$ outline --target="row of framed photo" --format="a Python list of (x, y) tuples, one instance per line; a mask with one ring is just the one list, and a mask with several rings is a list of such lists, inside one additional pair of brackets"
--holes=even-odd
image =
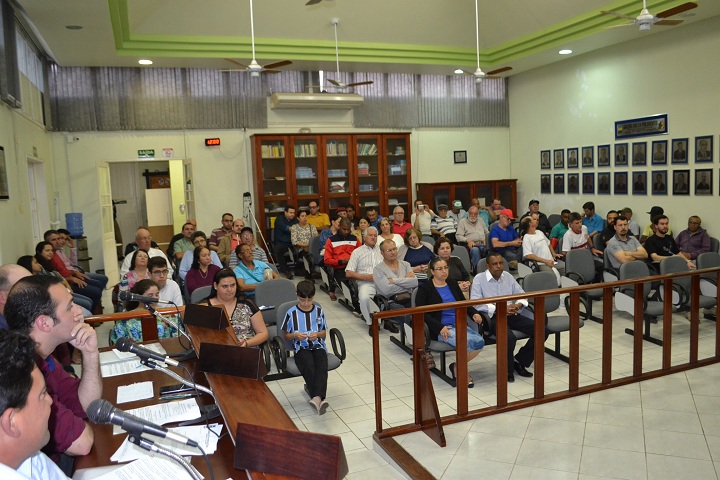
[[(668, 195), (672, 189), (672, 195), (690, 195), (694, 184), (694, 192), (696, 196), (706, 196), (713, 195), (714, 190), (713, 175), (713, 169), (694, 169), (694, 183), (691, 183), (691, 171), (687, 169), (669, 171), (665, 170), (654, 170), (650, 172), (632, 172), (622, 171), (618, 172), (578, 173), (540, 174), (540, 191), (544, 194), (579, 194), (612, 194), (619, 195), (631, 193), (635, 195)], [(672, 176), (670, 184), (668, 175)], [(567, 186), (565, 179), (567, 175)]]
[[(688, 164), (689, 138), (684, 138), (672, 139), (668, 150), (668, 140), (656, 140), (651, 142), (649, 156), (647, 151), (647, 142), (632, 142), (630, 150), (628, 143), (620, 143), (614, 144), (613, 157), (615, 167), (629, 166), (629, 161), (632, 166), (646, 166), (650, 157), (650, 165), (667, 165), (669, 156), (672, 164)], [(579, 168), (579, 164), (584, 168), (595, 168), (594, 146), (586, 146), (581, 148), (572, 148), (540, 151), (541, 169), (564, 169), (566, 165), (565, 160), (565, 155), (567, 152), (567, 168)], [(714, 161), (714, 136), (695, 136), (695, 163), (710, 163)], [(597, 167), (603, 167), (611, 166), (610, 145), (597, 145)]]

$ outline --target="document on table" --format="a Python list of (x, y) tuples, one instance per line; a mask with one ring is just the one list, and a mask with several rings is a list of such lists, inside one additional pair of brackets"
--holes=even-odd
[(154, 396), (153, 383), (152, 381), (146, 381), (118, 387), (117, 392), (117, 399), (116, 403), (124, 403), (139, 400), (151, 398)]
[[(149, 368), (141, 364), (139, 358), (134, 354), (130, 352), (121, 352), (115, 349), (114, 350), (100, 353), (101, 374), (103, 378), (139, 372), (149, 370)], [(143, 347), (153, 351), (162, 355), (167, 355), (167, 353), (160, 343), (145, 344)], [(159, 365), (166, 366), (163, 362), (158, 362)]]
[[(127, 410), (126, 412), (140, 418), (155, 424), (160, 425), (198, 418), (201, 414), (196, 399), (192, 398), (175, 402), (169, 402), (135, 409)], [(114, 426), (113, 431), (113, 435), (124, 432), (119, 426)]]
[[(222, 424), (212, 424), (209, 429), (206, 425), (170, 428), (169, 430), (175, 433), (179, 434), (196, 441), (207, 455), (214, 453), (217, 449), (217, 445), (222, 428)], [(115, 453), (111, 456), (111, 461), (122, 463), (138, 459), (153, 454), (129, 442), (127, 438)], [(165, 439), (152, 437), (153, 442), (158, 446), (166, 448), (182, 456), (195, 455), (203, 455), (198, 449)]]
[(104, 475), (95, 478), (94, 480), (192, 480), (192, 478), (183, 467), (176, 462), (166, 457), (158, 456), (145, 456), (133, 462), (116, 469)]

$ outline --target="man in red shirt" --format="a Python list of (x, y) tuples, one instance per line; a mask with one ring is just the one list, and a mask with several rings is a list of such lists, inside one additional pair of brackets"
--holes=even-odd
[(403, 208), (399, 206), (396, 206), (393, 211), (392, 233), (397, 234), (404, 238), (405, 232), (413, 225), (409, 222), (405, 221), (405, 213)]
[[(341, 218), (338, 232), (327, 240), (325, 246), (324, 263), (328, 269), (328, 273), (334, 278), (330, 279), (329, 292), (329, 296), (333, 302), (337, 299), (335, 292), (336, 286), (341, 282), (346, 280), (345, 268), (352, 253), (355, 249), (361, 246), (360, 242), (355, 236), (350, 233), (351, 224), (348, 218)], [(357, 311), (360, 311), (358, 298), (353, 298), (352, 302)]]

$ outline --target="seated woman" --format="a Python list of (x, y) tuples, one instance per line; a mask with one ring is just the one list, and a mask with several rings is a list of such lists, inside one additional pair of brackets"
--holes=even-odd
[(435, 258), (435, 254), (428, 247), (421, 243), (422, 235), (419, 230), (413, 227), (408, 229), (404, 236), (404, 245), (399, 247), (398, 256), (398, 260), (403, 260), (409, 263), (418, 280), (419, 285), (426, 282), (428, 278), (428, 264), (431, 259)]
[[(116, 343), (117, 339), (123, 337), (129, 337), (135, 342), (143, 342), (142, 323), (140, 318), (132, 318), (132, 319), (116, 321), (113, 329), (110, 335), (110, 344)], [(133, 293), (144, 296), (159, 298), (159, 286), (154, 280), (144, 279), (137, 282), (129, 291)], [(156, 318), (157, 331), (159, 339), (168, 338), (178, 335), (178, 330), (174, 327)], [(146, 307), (138, 302), (126, 302), (125, 306), (127, 311), (146, 311)], [(176, 314), (170, 316), (170, 320), (177, 325), (181, 324), (180, 317)], [(151, 306), (156, 307), (154, 302)]]
[(313, 281), (300, 281), (296, 289), (298, 304), (288, 310), (282, 324), (285, 339), (292, 342), (295, 352), (294, 356), (296, 364), (304, 379), (310, 396), (309, 402), (317, 411), (319, 415), (323, 415), (329, 405), (326, 399), (328, 368), (327, 348), (324, 340), (327, 332), (327, 326), (324, 311), (319, 305), (314, 305), (313, 301), (316, 290)]
[(434, 253), (440, 258), (445, 261), (449, 267), (449, 271), (447, 279), (448, 282), (457, 282), (462, 292), (468, 292), (471, 285), (472, 277), (467, 271), (462, 262), (458, 257), (451, 256), (452, 250), (452, 243), (447, 237), (441, 237), (434, 243)]
[(366, 230), (370, 225), (369, 221), (365, 216), (358, 221), (358, 225), (356, 229), (350, 232), (364, 244), (364, 238)]
[(312, 280), (311, 272), (305, 270), (302, 260), (304, 257), (310, 258), (309, 245), (312, 238), (318, 235), (317, 228), (313, 225), (308, 223), (308, 215), (306, 210), (300, 210), (297, 215), (298, 222), (290, 227), (291, 238), (291, 242), (295, 248), (296, 257), (297, 257), (295, 268), (295, 275), (300, 275), (301, 269), (306, 280)]
[(224, 307), (241, 347), (258, 347), (270, 338), (261, 313), (255, 304), (239, 291), (234, 271), (225, 267), (216, 273), (214, 279), (210, 295), (203, 301), (209, 305)]
[(271, 279), (276, 279), (280, 276), (275, 272), (265, 263), (259, 260), (253, 260), (253, 247), (244, 243), (237, 247), (236, 252), (239, 262), (233, 271), (236, 277), (239, 290), (244, 293), (249, 297), (254, 297), (256, 285), (264, 280)]
[(209, 248), (200, 246), (193, 249), (193, 261), (186, 275), (185, 282), (188, 293), (191, 296), (194, 290), (200, 287), (207, 286), (211, 286), (215, 275), (221, 268), (212, 263), (212, 258)]
[(320, 232), (320, 254), (321, 260), (324, 256), (324, 251), (327, 240), (334, 235), (338, 233), (340, 224), (340, 220), (344, 217), (337, 215), (331, 219), (331, 223), (330, 228), (325, 229)]
[(391, 221), (388, 217), (384, 217), (378, 221), (378, 235), (377, 246), (383, 241), (389, 239), (393, 240), (398, 248), (399, 248), (403, 245), (404, 241), (403, 237), (398, 234), (392, 233), (392, 226)]
[(87, 296), (74, 292), (71, 286), (54, 267), (51, 262), (54, 252), (53, 246), (48, 242), (43, 241), (38, 243), (35, 248), (35, 258), (36, 265), (31, 264), (32, 270), (29, 270), (35, 275), (52, 275), (60, 279), (65, 287), (69, 289), (72, 293), (74, 302), (83, 308), (86, 315), (90, 315), (93, 309), (93, 300)]
[[(415, 306), (431, 305), (466, 300), (456, 282), (447, 282), (449, 267), (443, 259), (436, 257), (430, 261), (428, 269), (432, 279), (419, 287), (417, 292)], [(449, 309), (440, 311), (429, 312), (425, 314), (425, 321), (428, 326), (431, 338), (435, 338), (456, 348), (455, 309)], [(482, 335), (468, 325), (467, 330), (467, 338), (468, 362), (476, 357), (485, 344)], [(468, 307), (467, 312), (477, 324), (482, 322), (482, 316), (472, 307)], [(456, 378), (454, 362), (449, 367), (453, 379)], [(472, 388), (474, 384), (473, 378), (469, 377), (468, 387)]]
[(139, 280), (150, 279), (150, 273), (148, 269), (149, 254), (147, 250), (141, 249), (137, 249), (133, 254), (128, 272), (122, 276), (119, 285), (119, 290), (122, 291), (130, 290)]

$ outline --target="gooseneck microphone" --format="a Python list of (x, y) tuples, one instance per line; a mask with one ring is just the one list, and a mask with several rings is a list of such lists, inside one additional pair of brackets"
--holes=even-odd
[(150, 360), (154, 360), (168, 364), (176, 367), (180, 365), (179, 362), (165, 355), (159, 354), (149, 349), (140, 346), (133, 343), (131, 339), (127, 337), (122, 337), (117, 340), (115, 347), (116, 349), (122, 352), (128, 352), (133, 353), (139, 357), (144, 361)]
[(198, 443), (184, 436), (174, 433), (163, 427), (147, 421), (116, 408), (109, 401), (102, 399), (98, 399), (91, 402), (86, 411), (88, 418), (93, 422), (97, 424), (110, 424), (117, 425), (132, 435), (139, 436), (145, 433), (170, 440), (193, 447), (198, 447)]
[(161, 303), (166, 304), (175, 304), (172, 301), (154, 297), (150, 296), (145, 296), (136, 294), (129, 291), (123, 290), (118, 293), (118, 300), (125, 302), (137, 302), (145, 304)]

